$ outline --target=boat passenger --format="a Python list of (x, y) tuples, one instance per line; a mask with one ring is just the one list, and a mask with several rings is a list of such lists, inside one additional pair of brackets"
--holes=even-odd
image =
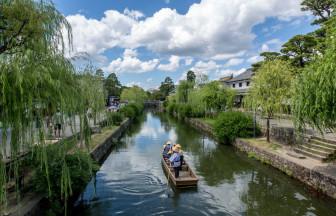
[(172, 155), (169, 159), (169, 160), (171, 163), (171, 165), (174, 169), (175, 178), (178, 178), (179, 177), (179, 173), (181, 164), (180, 145), (176, 145), (174, 149), (173, 147), (173, 153)]
[(164, 146), (163, 151), (162, 153), (164, 158), (166, 159), (170, 157), (169, 152), (170, 151), (172, 147), (172, 143), (169, 141), (168, 140)]
[(176, 147), (177, 147), (181, 150), (179, 151), (180, 157), (180, 171), (182, 171), (182, 166), (184, 162), (184, 157), (182, 149), (181, 151), (182, 148), (180, 144), (177, 144)]

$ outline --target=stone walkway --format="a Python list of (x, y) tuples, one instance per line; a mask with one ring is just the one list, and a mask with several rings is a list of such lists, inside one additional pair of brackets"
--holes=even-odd
[[(294, 124), (292, 120), (288, 119), (271, 119), (270, 122), (271, 127), (274, 126), (283, 127), (294, 128)], [(316, 136), (324, 138), (331, 140), (336, 140), (336, 132), (333, 132), (327, 131), (323, 134), (315, 130), (314, 131), (314, 136)], [(266, 119), (262, 118), (259, 117), (261, 116), (257, 116), (257, 122), (263, 127), (267, 126), (266, 125)], [(306, 128), (309, 129), (313, 130), (314, 129), (310, 127)]]

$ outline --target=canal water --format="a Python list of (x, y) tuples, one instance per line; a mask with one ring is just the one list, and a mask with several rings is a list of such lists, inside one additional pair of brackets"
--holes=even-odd
[[(85, 190), (77, 202), (74, 211), (74, 215), (93, 215), (97, 216), (114, 215), (254, 215), (269, 216), (314, 215), (329, 216), (336, 215), (336, 202), (312, 192), (302, 184), (277, 170), (248, 157), (244, 154), (237, 151), (232, 147), (219, 145), (212, 139), (181, 122), (162, 114), (158, 115), (148, 112), (140, 121), (132, 126), (109, 155), (96, 175), (87, 186)], [(200, 179), (197, 189), (181, 190), (174, 190), (167, 184), (167, 180), (162, 170), (160, 153), (164, 142), (169, 139), (180, 144), (184, 151), (185, 157)]]

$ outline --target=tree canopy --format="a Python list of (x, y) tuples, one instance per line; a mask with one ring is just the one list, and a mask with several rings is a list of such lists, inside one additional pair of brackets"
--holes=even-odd
[(187, 72), (187, 81), (194, 83), (195, 83), (196, 79), (196, 76), (194, 72), (190, 70)]
[(302, 4), (301, 2), (303, 12), (304, 11), (310, 11), (314, 14), (313, 15), (319, 17), (312, 23), (315, 24), (320, 24), (327, 21), (331, 18), (333, 10), (335, 9), (335, 4), (334, 0), (303, 0)]
[(245, 105), (255, 110), (260, 110), (263, 115), (266, 115), (268, 121), (267, 128), (267, 137), (269, 142), (269, 119), (273, 117), (275, 113), (281, 113), (286, 112), (290, 104), (291, 93), (291, 89), (293, 74), (293, 68), (288, 62), (280, 60), (275, 60), (273, 61), (268, 61), (264, 62), (258, 70), (256, 74), (252, 79), (252, 85), (250, 89), (247, 97), (245, 100)]
[(121, 94), (121, 100), (125, 100), (129, 102), (130, 103), (134, 103), (143, 104), (146, 99), (147, 101), (147, 95), (146, 91), (144, 91), (141, 87), (137, 86), (134, 86), (129, 88), (123, 89), (123, 90)]
[(325, 129), (332, 129), (336, 127), (336, 73), (336, 67), (335, 63), (336, 55), (336, 21), (335, 17), (330, 21), (329, 25), (331, 25), (328, 39), (328, 43), (329, 45), (324, 55), (317, 58), (311, 65), (307, 66), (303, 72), (302, 76), (299, 77), (296, 83), (295, 94), (293, 101), (293, 107), (297, 125), (301, 129), (308, 123), (322, 131)]
[(160, 86), (159, 88), (161, 93), (166, 97), (175, 90), (175, 86), (173, 81), (170, 77), (166, 77), (164, 81), (160, 83), (162, 84)]
[(104, 87), (107, 92), (107, 95), (110, 96), (120, 96), (122, 89), (122, 87), (120, 81), (119, 82), (118, 78), (115, 73), (111, 73), (105, 80), (104, 83)]

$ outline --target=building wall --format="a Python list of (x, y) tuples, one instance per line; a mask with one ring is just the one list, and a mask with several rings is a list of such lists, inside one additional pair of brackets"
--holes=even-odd
[[(248, 80), (246, 80), (242, 81), (230, 82), (228, 86), (231, 88), (236, 89), (246, 89), (250, 88), (251, 84), (252, 83)], [(242, 85), (240, 88), (239, 83), (243, 84)], [(249, 82), (249, 85), (246, 84)], [(235, 87), (232, 86), (235, 85)]]

